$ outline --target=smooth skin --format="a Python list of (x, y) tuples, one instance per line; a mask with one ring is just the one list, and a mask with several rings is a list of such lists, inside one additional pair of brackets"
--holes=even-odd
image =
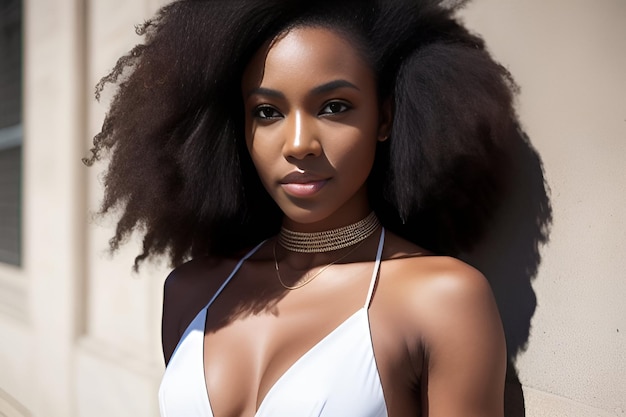
[[(370, 213), (365, 182), (372, 166), (377, 142), (389, 138), (391, 112), (388, 105), (379, 106), (375, 77), (369, 66), (345, 37), (329, 28), (298, 26), (259, 50), (243, 74), (242, 91), (246, 114), (246, 143), (263, 185), (285, 214), (284, 225), (292, 230), (309, 231), (325, 230), (356, 222)], [(435, 256), (397, 236), (387, 233), (378, 283), (369, 311), (374, 350), (389, 416), (470, 417), (503, 417), (503, 397), (506, 360), (504, 337), (498, 311), (486, 279), (477, 270), (453, 258)], [(379, 230), (339, 263), (332, 266), (302, 288), (290, 291), (283, 288), (275, 275), (272, 238), (245, 264), (210, 308), (206, 323), (204, 355), (207, 390), (215, 417), (253, 416), (272, 386), (294, 362), (359, 308), (365, 300), (379, 236)], [(163, 321), (163, 350), (167, 362), (186, 327), (232, 270), (237, 259), (197, 259), (176, 269), (166, 280)], [(282, 280), (294, 285), (354, 248), (319, 254), (294, 254), (276, 245)]]

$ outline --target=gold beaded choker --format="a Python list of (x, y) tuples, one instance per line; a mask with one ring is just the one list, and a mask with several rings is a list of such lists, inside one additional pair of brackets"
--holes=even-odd
[(308, 233), (306, 232), (297, 232), (282, 227), (278, 237), (278, 242), (286, 249), (294, 252), (305, 253), (317, 253), (334, 251), (354, 245), (364, 240), (373, 234), (380, 224), (375, 212), (371, 212), (367, 217), (355, 223), (343, 227), (325, 231)]

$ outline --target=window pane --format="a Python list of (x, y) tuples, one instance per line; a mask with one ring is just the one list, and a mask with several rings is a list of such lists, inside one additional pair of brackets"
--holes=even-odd
[(21, 146), (0, 151), (0, 262), (16, 265), (20, 265), (21, 261), (20, 256), (20, 208)]
[(21, 57), (22, 53), (21, 26), (21, 2), (17, 0), (0, 0), (0, 114), (0, 128), (21, 124)]
[(21, 265), (21, 209), (22, 119), (22, 2), (18, 0), (0, 0), (0, 262)]

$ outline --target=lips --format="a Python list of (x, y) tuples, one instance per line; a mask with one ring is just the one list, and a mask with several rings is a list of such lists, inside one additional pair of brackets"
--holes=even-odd
[(289, 194), (298, 197), (307, 197), (315, 194), (327, 184), (329, 178), (314, 174), (305, 172), (292, 172), (284, 177), (280, 182), (281, 187)]

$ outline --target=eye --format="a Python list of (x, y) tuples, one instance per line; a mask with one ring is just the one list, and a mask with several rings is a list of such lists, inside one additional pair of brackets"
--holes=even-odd
[(320, 115), (330, 115), (342, 113), (352, 108), (347, 103), (340, 101), (333, 101), (328, 103), (324, 106), (320, 112)]
[(255, 108), (253, 114), (254, 117), (264, 120), (271, 120), (281, 118), (282, 114), (277, 110), (273, 107), (268, 105), (263, 105)]

